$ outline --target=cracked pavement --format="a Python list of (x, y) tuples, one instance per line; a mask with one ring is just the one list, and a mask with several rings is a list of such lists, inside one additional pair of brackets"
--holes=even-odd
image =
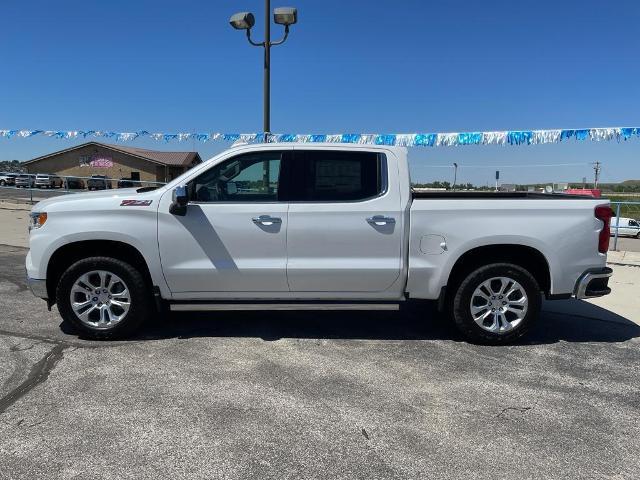
[(517, 346), (486, 347), (467, 344), (428, 304), (404, 312), (239, 312), (175, 315), (147, 326), (139, 337), (127, 341), (97, 342), (83, 340), (26, 289), (23, 276), (24, 249), (0, 245), (0, 479), (69, 478), (261, 478), (637, 478), (640, 474), (640, 326), (594, 305), (576, 301), (548, 302), (534, 334)]

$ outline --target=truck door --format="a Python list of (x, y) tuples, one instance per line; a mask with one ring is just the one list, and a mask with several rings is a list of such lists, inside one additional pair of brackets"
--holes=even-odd
[(398, 278), (401, 270), (401, 243), (403, 236), (403, 216), (401, 210), (397, 168), (389, 169), (385, 155), (377, 152), (332, 149), (310, 150), (295, 150), (292, 164), (287, 242), (287, 274), (290, 290), (294, 292), (333, 292), (319, 297), (351, 296), (351, 292), (382, 292), (389, 289)]
[(206, 292), (232, 292), (232, 297), (249, 298), (257, 292), (287, 292), (286, 257), (287, 203), (279, 200), (279, 182), (281, 161), (286, 152), (274, 150), (241, 154), (215, 165), (188, 183), (188, 190), (190, 199), (185, 216), (172, 215), (168, 210), (171, 192), (163, 196), (158, 215), (158, 240), (163, 272), (170, 289), (176, 298), (208, 298)]

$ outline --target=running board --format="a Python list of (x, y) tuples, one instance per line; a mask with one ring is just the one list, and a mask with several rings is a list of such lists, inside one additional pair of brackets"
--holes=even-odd
[(396, 303), (175, 303), (170, 305), (170, 310), (173, 311), (257, 311), (298, 310), (316, 310), (320, 311), (335, 310), (380, 310), (397, 311), (401, 307)]

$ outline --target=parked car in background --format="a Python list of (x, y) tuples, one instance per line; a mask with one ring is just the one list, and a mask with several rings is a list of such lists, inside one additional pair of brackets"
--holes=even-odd
[(20, 174), (15, 173), (3, 172), (1, 173), (0, 174), (0, 186), (10, 186), (15, 185), (15, 181), (16, 177)]
[(640, 221), (633, 219), (620, 217), (619, 219), (616, 217), (612, 217), (611, 222), (611, 235), (614, 236), (617, 228), (618, 236), (632, 236), (640, 239)]
[(79, 178), (75, 177), (66, 177), (64, 181), (64, 185), (66, 189), (83, 189), (85, 188), (85, 184), (83, 180)]
[(15, 186), (21, 188), (30, 188), (34, 186), (35, 182), (35, 176), (31, 174), (21, 174), (16, 177), (15, 182)]
[(585, 196), (520, 192), (416, 192), (411, 190), (406, 148), (380, 146), (293, 143), (238, 146), (196, 166), (168, 184), (152, 190), (138, 189), (59, 196), (39, 202), (30, 213), (30, 250), (26, 258), (27, 283), (34, 294), (58, 306), (59, 313), (85, 336), (101, 339), (128, 335), (146, 320), (155, 320), (154, 308), (176, 311), (201, 310), (398, 310), (402, 304), (416, 300), (434, 300), (468, 338), (476, 342), (499, 344), (511, 342), (528, 332), (539, 316), (542, 298), (557, 299), (598, 297), (610, 293), (608, 282), (613, 270), (606, 265), (611, 214), (610, 201)]
[(63, 182), (62, 178), (56, 175), (52, 174), (36, 174), (35, 179), (35, 186), (38, 188), (59, 188), (63, 186)]
[(131, 188), (137, 186), (138, 186), (138, 184), (133, 182), (132, 179), (128, 178), (121, 178), (117, 183), (117, 188)]
[(104, 175), (92, 175), (87, 181), (87, 188), (90, 190), (98, 190), (111, 189), (112, 187), (111, 179)]

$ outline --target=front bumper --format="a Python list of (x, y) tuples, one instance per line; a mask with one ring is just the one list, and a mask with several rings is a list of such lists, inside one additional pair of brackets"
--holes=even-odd
[(35, 296), (44, 299), (48, 299), (47, 288), (45, 279), (38, 279), (30, 278), (27, 274), (27, 283), (30, 290)]
[(577, 299), (593, 298), (603, 296), (608, 294), (612, 291), (608, 286), (609, 278), (612, 276), (613, 270), (607, 266), (602, 268), (596, 269), (586, 271), (578, 280), (575, 287), (574, 294)]

